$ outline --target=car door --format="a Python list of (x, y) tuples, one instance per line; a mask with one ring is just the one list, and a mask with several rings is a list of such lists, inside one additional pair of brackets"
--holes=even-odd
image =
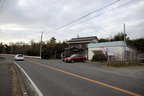
[(79, 61), (79, 55), (76, 55), (75, 57), (75, 61)]
[(79, 57), (79, 61), (83, 61), (83, 56), (82, 53)]

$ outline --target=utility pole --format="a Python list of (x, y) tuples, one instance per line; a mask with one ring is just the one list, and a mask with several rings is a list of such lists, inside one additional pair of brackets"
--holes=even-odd
[(124, 24), (124, 61), (126, 61), (126, 44), (125, 31), (125, 22)]
[(41, 39), (40, 50), (40, 57), (41, 59), (41, 55), (42, 47), (42, 42), (43, 32), (42, 30)]

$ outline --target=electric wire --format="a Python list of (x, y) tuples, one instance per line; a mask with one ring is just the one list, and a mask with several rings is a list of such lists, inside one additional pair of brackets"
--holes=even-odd
[[(11, 10), (20, 21), (25, 25), (26, 25), (26, 28), (27, 26), (30, 30), (34, 30), (33, 29), (29, 27), (27, 23), (19, 17), (16, 13), (10, 6), (6, 0), (4, 0), (3, 3), (5, 2), (6, 4)], [(11, 2), (9, 2), (14, 9), (16, 10), (14, 6), (13, 6)], [(40, 36), (35, 37), (38, 38)], [(34, 38), (33, 40), (35, 40)]]
[[(70, 28), (81, 24), (85, 22), (100, 16), (112, 11), (119, 8), (124, 6), (134, 1), (135, 0), (131, 0), (131, 1), (125, 3), (119, 6), (104, 12), (93, 17), (79, 23), (68, 28), (61, 30), (62, 31)], [(55, 32), (51, 33), (53, 32), (50, 33), (53, 34)], [(47, 32), (47, 34), (48, 34), (48, 33)]]
[(85, 15), (71, 22), (60, 27), (55, 29), (52, 31), (45, 33), (46, 34), (56, 31), (69, 25), (77, 21), (86, 17), (90, 15), (103, 9), (116, 3), (121, 0), (117, 0), (117, 1), (111, 3), (99, 9)]
[[(99, 9), (85, 15), (71, 22), (60, 27), (55, 29), (54, 30), (43, 34), (44, 35), (51, 33), (54, 34), (51, 32), (54, 32), (69, 25), (84, 18), (90, 15), (103, 9), (107, 7), (112, 5), (117, 2), (121, 0), (117, 0), (117, 1), (111, 3)], [(34, 40), (38, 39), (37, 37), (38, 37), (40, 36), (37, 36), (36, 39), (32, 39)]]
[[(32, 30), (33, 30), (26, 22), (19, 17), (16, 13), (10, 6), (7, 2), (6, 0), (4, 0), (4, 1), (11, 10), (20, 21), (25, 25), (27, 26), (25, 27), (27, 27)], [(13, 6), (12, 4), (11, 4), (14, 9), (16, 10)]]
[(1, 0), (0, 2), (2, 2), (2, 8), (1, 6), (0, 12), (0, 16), (3, 8), (4, 2), (3, 0), (3, 3)]
[(128, 2), (119, 6), (109, 10), (97, 15), (98, 16), (95, 16), (86, 20), (79, 23), (73, 26), (70, 27), (73, 27), (85, 22), (95, 18), (105, 14), (114, 10), (124, 6), (134, 1), (135, 0), (132, 0)]
[[(96, 12), (99, 11), (107, 7), (112, 5), (120, 0), (115, 1), (116, 2), (111, 3), (97, 10), (90, 13), (89, 13), (71, 22), (53, 30), (52, 31), (48, 32), (43, 35), (50, 34), (50, 33), (53, 34), (53, 33), (56, 33), (55, 31), (59, 30), (59, 29), (61, 29), (73, 23), (76, 22)], [(78, 25), (84, 23), (85, 22), (105, 14), (119, 8), (130, 3), (133, 2), (134, 0), (132, 0), (117, 7), (114, 8), (97, 15), (98, 15), (81, 22), (73, 26), (70, 27), (70, 28)], [(5, 1), (5, 2), (15, 15), (19, 18), (20, 21), (22, 21), (27, 27), (31, 28), (14, 12), (13, 9), (8, 5), (7, 1), (4, 0), (3, 3), (4, 3), (4, 1)], [(63, 30), (69, 29), (69, 28), (67, 28)], [(38, 35), (37, 37), (39, 37)], [(3, 4), (2, 5), (3, 6)], [(1, 11), (0, 12), (1, 13)], [(2, 10), (2, 9), (1, 9)], [(52, 33), (53, 32), (53, 33)], [(37, 39), (38, 39), (38, 38)]]

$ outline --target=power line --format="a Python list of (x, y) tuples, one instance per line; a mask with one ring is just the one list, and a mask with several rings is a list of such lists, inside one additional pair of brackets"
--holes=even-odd
[(3, 3), (1, 0), (0, 2), (2, 2), (2, 5), (2, 6), (0, 10), (0, 15), (3, 8), (4, 0)]
[[(70, 27), (70, 28), (76, 26), (90, 20), (105, 14), (119, 8), (124, 6), (134, 1), (135, 0), (132, 0), (119, 6), (104, 12), (100, 14), (98, 14), (98, 15), (88, 19), (77, 24)], [(53, 34), (53, 33), (50, 32), (55, 32), (53, 31), (49, 32), (49, 33)], [(69, 29), (69, 28), (67, 28), (63, 30)], [(48, 33), (47, 33), (47, 34), (48, 34)]]
[[(10, 6), (7, 2), (6, 0), (4, 0), (4, 1), (11, 10), (19, 20), (29, 28), (32, 30), (32, 28), (30, 28), (26, 22), (19, 17), (16, 13)], [(13, 8), (15, 9), (14, 6)], [(12, 5), (12, 4), (11, 3), (11, 5)]]
[(103, 9), (114, 4), (119, 1), (121, 0), (118, 0), (105, 6), (97, 10), (87, 14), (71, 22), (60, 27), (55, 29), (52, 31), (45, 33), (46, 34), (53, 32), (58, 30), (71, 24), (77, 21), (86, 17), (90, 15)]
[(135, 0), (132, 0), (128, 2), (119, 6), (109, 10), (102, 13), (98, 15), (88, 19), (73, 26), (70, 27), (73, 27), (85, 22), (95, 18), (107, 13), (119, 8), (124, 6), (134, 1)]
[[(10, 6), (6, 0), (4, 0), (3, 3), (5, 2), (7, 5), (15, 15), (24, 25), (27, 25), (25, 26), (31, 29), (29, 30), (33, 30), (33, 29), (29, 27), (27, 23), (19, 17), (16, 13)], [(14, 6), (13, 6), (11, 2), (9, 2), (14, 9), (16, 10)], [(38, 37), (37, 35), (36, 40)], [(35, 39), (34, 38), (34, 40), (35, 40)]]

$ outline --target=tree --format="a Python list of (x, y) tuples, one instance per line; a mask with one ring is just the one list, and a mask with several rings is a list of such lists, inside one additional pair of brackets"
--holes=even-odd
[(64, 40), (62, 44), (64, 48), (68, 47), (69, 46), (66, 41), (65, 42)]
[(3, 53), (4, 49), (4, 47), (3, 43), (0, 43), (0, 53)]
[(64, 50), (64, 47), (61, 43), (57, 43), (54, 48), (54, 51), (56, 56), (54, 57), (59, 58), (61, 57), (61, 52), (65, 51)]
[(133, 48), (136, 48), (138, 50), (136, 51), (144, 52), (144, 38), (140, 38), (138, 39), (131, 40), (129, 39), (127, 40), (127, 44)]
[(108, 42), (110, 40), (102, 38), (98, 40), (99, 44), (101, 42)]
[[(124, 33), (120, 32), (122, 33), (118, 33), (118, 34), (114, 36), (114, 41), (124, 41)], [(125, 38), (127, 35), (128, 34), (125, 34)]]
[(4, 45), (5, 51), (6, 54), (10, 54), (11, 48), (12, 47), (6, 44)]
[(50, 42), (52, 42), (56, 43), (56, 41), (55, 37), (52, 37), (50, 40)]

